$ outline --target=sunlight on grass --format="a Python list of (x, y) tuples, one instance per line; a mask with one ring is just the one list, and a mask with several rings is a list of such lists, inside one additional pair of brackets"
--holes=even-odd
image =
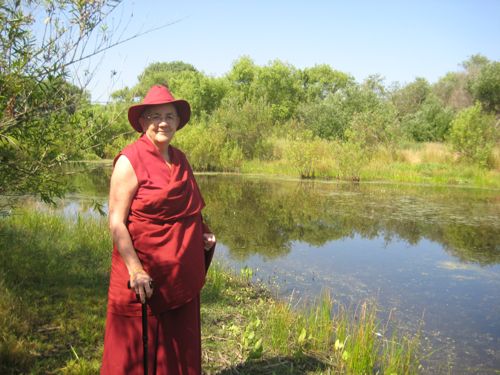
[[(30, 373), (98, 374), (102, 352), (102, 346), (111, 244), (105, 220), (78, 218), (71, 222), (55, 214), (23, 211), (0, 220), (0, 246), (3, 262), (0, 271), (0, 291), (3, 297), (0, 303), (0, 374)], [(288, 303), (273, 299), (268, 290), (251, 282), (252, 269), (246, 268), (238, 275), (228, 272), (216, 262), (209, 271), (207, 283), (202, 294), (203, 369), (208, 375), (233, 370), (243, 374), (289, 374), (346, 372), (353, 373), (394, 372), (400, 374), (414, 373), (418, 365), (418, 339), (394, 334), (389, 338), (377, 318), (375, 304), (366, 302), (353, 311), (343, 308), (326, 293), (317, 301), (303, 308), (294, 308)]]

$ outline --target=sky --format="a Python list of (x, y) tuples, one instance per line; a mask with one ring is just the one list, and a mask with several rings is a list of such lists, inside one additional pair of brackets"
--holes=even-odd
[(433, 83), (449, 72), (462, 70), (461, 63), (474, 54), (481, 54), (492, 60), (500, 61), (500, 0), (437, 0), (429, 1), (349, 0), (337, 1), (252, 0), (242, 1), (233, 0), (195, 1), (125, 0), (109, 19), (109, 28), (115, 30), (114, 39), (125, 38), (146, 30), (170, 23), (171, 25), (131, 40), (112, 49), (92, 60), (95, 69), (94, 78), (88, 87), (94, 102), (107, 102), (112, 91), (136, 85), (139, 74), (150, 64), (156, 62), (182, 61), (191, 64), (206, 75), (220, 77), (229, 72), (234, 62), (243, 56), (248, 56), (260, 67), (278, 59), (299, 69), (327, 63), (333, 68), (352, 75), (359, 83), (372, 74), (378, 74), (384, 78), (386, 85), (396, 82), (403, 84), (411, 82), (417, 77), (422, 77)]

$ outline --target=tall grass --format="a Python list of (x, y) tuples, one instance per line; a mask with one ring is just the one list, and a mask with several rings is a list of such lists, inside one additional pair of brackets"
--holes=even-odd
[[(77, 218), (71, 221), (55, 214), (21, 211), (9, 217), (0, 219), (0, 294), (0, 374), (32, 373), (98, 374), (101, 358), (111, 245), (105, 220)], [(298, 309), (272, 298), (269, 291), (261, 286), (250, 283), (249, 270), (239, 276), (225, 270), (222, 265), (215, 263), (209, 272), (207, 283), (202, 293), (202, 319), (203, 367), (206, 374), (293, 374), (316, 373), (391, 373), (406, 374), (418, 372), (418, 338), (393, 334), (389, 337), (378, 321), (374, 303), (364, 303), (354, 311), (341, 307), (327, 294), (309, 306)]]
[[(304, 158), (280, 158), (275, 160), (263, 161), (253, 160), (243, 162), (240, 171), (244, 173), (279, 175), (298, 178), (303, 177), (312, 177), (322, 179), (330, 179), (372, 181), (379, 181), (449, 185), (459, 185), (490, 188), (500, 188), (500, 147), (494, 148), (489, 161), (491, 168), (487, 169), (463, 161), (443, 143), (413, 143), (397, 149), (391, 149), (381, 146), (369, 150), (353, 147), (346, 143), (331, 143), (329, 153), (326, 152), (328, 144), (324, 142), (317, 152), (312, 143), (305, 146), (295, 145), (296, 155), (302, 155)], [(285, 141), (281, 141), (280, 147), (284, 149), (291, 148)], [(303, 149), (308, 151), (300, 154)]]

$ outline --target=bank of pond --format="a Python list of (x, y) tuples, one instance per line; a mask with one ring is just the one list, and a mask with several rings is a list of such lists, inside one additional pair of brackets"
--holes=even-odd
[[(2, 374), (33, 373), (93, 374), (98, 373), (101, 357), (111, 245), (105, 220), (79, 217), (69, 221), (57, 214), (27, 210), (16, 211), (0, 220), (0, 247), (2, 263), (0, 279), (0, 370)], [(391, 321), (382, 322), (377, 319), (375, 303), (366, 301), (350, 308), (341, 305), (327, 293), (307, 307), (295, 308), (289, 303), (273, 298), (270, 291), (261, 285), (250, 283), (249, 270), (243, 270), (239, 276), (217, 263), (209, 270), (207, 283), (202, 294), (203, 369), (208, 374), (246, 374), (361, 373), (417, 373), (420, 365), (419, 336), (398, 333)]]
[[(500, 280), (500, 194), (494, 189), (378, 183), (345, 183), (233, 175), (197, 174), (196, 178), (205, 199), (204, 217), (218, 237), (218, 247), (202, 298), (204, 371), (209, 374), (254, 373), (371, 373), (494, 374), (500, 367), (500, 315), (498, 311)], [(100, 362), (111, 245), (105, 217), (110, 166), (70, 174), (75, 190), (53, 208), (27, 196), (17, 201), (17, 208), (0, 220), (1, 291), (5, 297), (0, 303), (1, 364), (12, 372), (45, 373), (49, 371), (72, 373), (96, 373)]]

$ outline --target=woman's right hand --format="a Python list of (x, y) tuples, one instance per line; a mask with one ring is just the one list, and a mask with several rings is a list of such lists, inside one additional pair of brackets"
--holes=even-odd
[(146, 303), (146, 298), (150, 298), (153, 293), (153, 282), (152, 278), (148, 275), (146, 271), (142, 269), (134, 272), (130, 276), (130, 288), (135, 290), (136, 294), (139, 298), (142, 304)]

